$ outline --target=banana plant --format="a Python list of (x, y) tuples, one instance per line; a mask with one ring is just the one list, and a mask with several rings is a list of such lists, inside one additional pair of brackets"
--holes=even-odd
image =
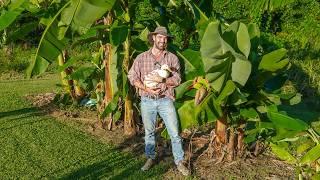
[[(233, 160), (235, 152), (240, 155), (244, 147), (244, 137), (250, 135), (245, 133), (246, 124), (251, 123), (260, 124), (266, 112), (262, 110), (267, 106), (281, 102), (286, 96), (287, 100), (296, 97), (296, 94), (286, 95), (279, 92), (285, 81), (278, 76), (283, 76), (282, 72), (288, 68), (288, 59), (285, 58), (286, 50), (280, 49), (261, 56), (265, 52), (257, 52), (258, 48), (256, 42), (259, 38), (259, 30), (254, 24), (246, 25), (237, 21), (229, 25), (224, 25), (217, 21), (211, 21), (205, 29), (201, 43), (200, 52), (189, 50), (177, 54), (185, 61), (185, 69), (188, 80), (176, 89), (178, 99), (182, 104), (178, 110), (182, 129), (195, 125), (199, 125), (209, 122), (216, 122), (215, 130), (217, 143), (220, 149), (216, 154), (226, 155), (220, 151), (225, 146), (228, 151), (226, 156), (228, 160)], [(276, 86), (271, 83), (276, 81), (280, 81)], [(257, 136), (255, 134), (250, 137), (256, 140)], [(247, 137), (247, 142), (253, 142)]]

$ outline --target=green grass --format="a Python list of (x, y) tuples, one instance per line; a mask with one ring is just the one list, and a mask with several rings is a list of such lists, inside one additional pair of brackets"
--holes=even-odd
[(130, 179), (160, 179), (162, 174), (169, 168), (167, 164), (158, 165), (149, 172), (145, 173), (140, 171), (143, 161), (141, 157), (135, 157), (134, 155), (118, 151), (113, 147), (103, 143), (76, 128), (58, 121), (51, 117), (44, 114), (38, 109), (30, 105), (23, 96), (30, 93), (52, 92), (55, 87), (55, 83), (60, 82), (51, 77), (50, 79), (3, 81), (0, 82), (0, 167), (0, 175), (1, 179), (37, 179), (41, 178), (60, 179), (99, 179), (103, 178), (110, 179), (121, 179), (125, 178)]

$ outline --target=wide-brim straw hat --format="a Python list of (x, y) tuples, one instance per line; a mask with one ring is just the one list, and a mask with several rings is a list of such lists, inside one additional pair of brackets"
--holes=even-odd
[(156, 28), (154, 32), (150, 32), (148, 35), (148, 39), (150, 44), (153, 44), (153, 40), (152, 36), (156, 34), (160, 34), (166, 36), (170, 39), (174, 38), (174, 36), (173, 36), (167, 32), (167, 31), (166, 27), (160, 26)]

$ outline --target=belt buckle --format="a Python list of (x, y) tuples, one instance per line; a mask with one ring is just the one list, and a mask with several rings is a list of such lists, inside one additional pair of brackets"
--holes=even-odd
[(148, 95), (147, 97), (154, 100), (157, 100), (161, 98), (160, 95)]
[(158, 95), (154, 95), (151, 97), (155, 100), (158, 100), (160, 96)]

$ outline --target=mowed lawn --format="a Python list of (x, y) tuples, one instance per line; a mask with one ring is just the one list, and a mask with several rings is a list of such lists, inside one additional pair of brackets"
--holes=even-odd
[(24, 97), (27, 94), (32, 94), (44, 92), (53, 92), (56, 88), (55, 84), (60, 82), (55, 78), (47, 78), (49, 79), (26, 80), (4, 81), (0, 81), (0, 179), (37, 179), (41, 178), (58, 179), (148, 179), (160, 179), (162, 174), (169, 168), (165, 165), (159, 165), (155, 167), (150, 171), (146, 173), (140, 171), (140, 168), (143, 164), (143, 159), (135, 156), (118, 151), (113, 147), (103, 143), (91, 136), (70, 125), (62, 123), (43, 113), (38, 109), (32, 106)]

